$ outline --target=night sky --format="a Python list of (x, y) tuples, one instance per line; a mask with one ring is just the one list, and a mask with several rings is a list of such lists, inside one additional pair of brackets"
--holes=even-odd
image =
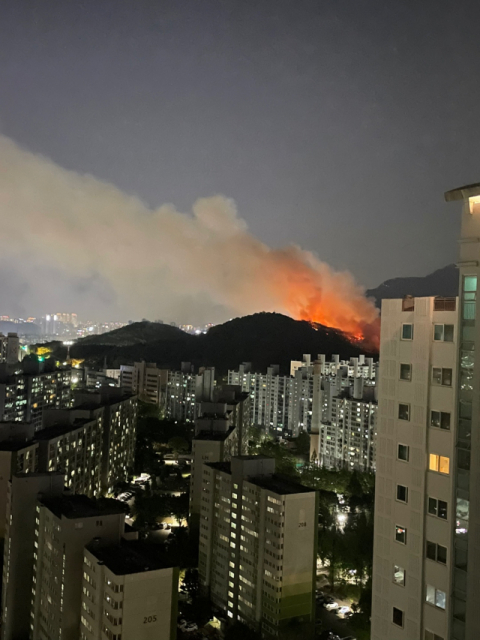
[(367, 288), (395, 276), (422, 275), (456, 260), (460, 208), (443, 203), (443, 191), (480, 179), (480, 35), (480, 3), (467, 1), (419, 0), (222, 0), (56, 0), (0, 0), (0, 132), (28, 150), (46, 156), (64, 168), (90, 174), (140, 198), (153, 208), (168, 202), (187, 212), (197, 198), (221, 193), (233, 199), (253, 234), (274, 248), (292, 242), (313, 251), (336, 269), (348, 269)]

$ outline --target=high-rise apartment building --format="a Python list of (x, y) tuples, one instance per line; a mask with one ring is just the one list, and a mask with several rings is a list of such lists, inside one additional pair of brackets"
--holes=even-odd
[(199, 373), (195, 374), (190, 363), (182, 363), (181, 371), (169, 371), (167, 385), (165, 401), (165, 415), (169, 419), (187, 422), (193, 422), (197, 416), (197, 403), (213, 401), (213, 397), (215, 381), (215, 372), (214, 368), (200, 368)]
[(9, 365), (15, 365), (19, 362), (20, 356), (20, 343), (18, 334), (9, 332), (6, 337), (0, 332), (0, 363), (5, 363)]
[(195, 422), (195, 435), (192, 441), (192, 456), (189, 503), (190, 526), (197, 526), (200, 514), (203, 483), (203, 464), (207, 462), (223, 462), (228, 461), (234, 456), (247, 454), (248, 444), (249, 397), (248, 393), (242, 392), (240, 386), (225, 386), (215, 390), (215, 402), (203, 402), (198, 405), (199, 416)]
[(161, 405), (163, 404), (167, 385), (168, 373), (168, 369), (159, 369), (155, 363), (138, 362), (133, 365), (121, 365), (120, 370), (120, 385), (126, 390), (136, 395), (142, 400), (151, 403)]
[(213, 603), (224, 611), (230, 620), (243, 622), (261, 631), (266, 637), (277, 637), (291, 621), (311, 625), (309, 632), (313, 635), (314, 605), (316, 571), (317, 503), (315, 491), (276, 474), (274, 460), (263, 456), (237, 456), (226, 462), (208, 463), (203, 465), (203, 489), (201, 503), (199, 565), (200, 578)]
[(34, 585), (33, 572), (34, 564), (38, 559), (38, 540), (36, 536), (36, 508), (39, 495), (61, 496), (63, 491), (63, 474), (48, 474), (28, 473), (14, 475), (8, 486), (7, 501), (6, 531), (4, 549), (2, 588), (2, 621), (1, 636), (2, 640), (14, 640), (31, 637), (33, 623), (30, 614), (30, 607)]
[(115, 484), (120, 481), (126, 481), (133, 466), (135, 450), (137, 413), (137, 397), (124, 392), (121, 388), (108, 387), (96, 392), (83, 392), (76, 394), (73, 408), (62, 411), (46, 411), (44, 418), (46, 428), (39, 433), (40, 459), (45, 464), (41, 468), (47, 470), (62, 469), (66, 475), (66, 486), (83, 490), (89, 495), (98, 495), (98, 476), (100, 472), (100, 491), (102, 495), (112, 492)]
[(124, 530), (124, 511), (115, 500), (110, 504), (100, 504), (83, 495), (39, 496), (36, 507), (35, 546), (35, 559), (33, 567), (33, 582), (31, 604), (31, 640), (47, 640), (57, 638), (64, 640), (78, 640), (80, 633), (83, 579), (84, 547), (94, 539), (98, 539), (100, 544), (119, 544)]
[(452, 601), (451, 581), (454, 571), (454, 539), (456, 507), (453, 484), (457, 411), (456, 402), (457, 368), (457, 349), (461, 336), (457, 320), (457, 300), (438, 298), (407, 298), (403, 300), (384, 300), (382, 306), (376, 487), (373, 589), (372, 640), (382, 640), (387, 637), (392, 640), (407, 639), (451, 638), (449, 618)]
[(477, 294), (480, 258), (480, 183), (446, 193), (446, 201), (463, 200), (459, 269), (460, 282), (459, 299), (412, 299), (384, 301), (382, 309), (381, 356), (377, 460), (376, 507), (373, 589), (372, 640), (403, 638), (429, 640), (474, 640), (480, 636), (480, 625), (476, 608), (480, 594), (478, 575), (480, 568), (479, 538), (480, 508), (480, 442), (479, 438), (480, 360), (475, 356), (480, 337), (480, 325), (477, 320)]
[(310, 461), (326, 468), (335, 469), (345, 468), (364, 472), (375, 471), (376, 463), (376, 436), (377, 410), (376, 389), (375, 385), (366, 385), (364, 377), (358, 377), (353, 379), (348, 387), (342, 385), (342, 379), (337, 378), (324, 382), (322, 392), (322, 400), (320, 426), (312, 426), (310, 437)]
[(102, 546), (93, 540), (84, 550), (83, 567), (84, 586), (82, 595), (81, 640), (99, 640), (121, 638), (140, 640), (175, 640), (177, 635), (177, 612), (178, 568), (172, 567), (166, 558), (157, 553), (158, 545), (147, 545), (136, 541), (132, 542), (123, 541), (117, 545)]
[(333, 379), (339, 387), (348, 387), (355, 379), (362, 377), (370, 387), (374, 385), (376, 368), (372, 358), (366, 358), (361, 355), (346, 361), (340, 361), (339, 356), (334, 354), (331, 362), (326, 362), (326, 357), (322, 354), (312, 363), (310, 355), (304, 354), (303, 361), (291, 361), (291, 376), (280, 376), (278, 365), (271, 365), (265, 374), (251, 372), (251, 363), (243, 363), (237, 371), (228, 371), (228, 383), (239, 385), (250, 394), (251, 424), (259, 427), (269, 434), (281, 436), (285, 433), (296, 436), (303, 431), (310, 432), (319, 428), (325, 412), (329, 386)]
[(29, 362), (24, 360), (14, 372), (6, 368), (0, 370), (0, 420), (11, 421), (32, 422), (36, 431), (42, 428), (43, 410), (48, 407), (59, 408), (65, 408), (71, 406), (72, 402), (71, 381), (71, 367), (62, 367), (49, 370), (49, 364)]

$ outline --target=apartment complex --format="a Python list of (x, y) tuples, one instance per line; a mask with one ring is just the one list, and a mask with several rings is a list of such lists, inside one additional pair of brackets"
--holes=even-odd
[(9, 421), (32, 422), (36, 431), (42, 428), (42, 418), (44, 409), (49, 407), (58, 408), (65, 408), (71, 406), (72, 402), (71, 381), (71, 367), (63, 367), (51, 369), (43, 363), (28, 362), (24, 360), (18, 367), (13, 370), (7, 366), (0, 369), (0, 420)]
[(168, 377), (168, 369), (159, 369), (155, 363), (138, 362), (133, 365), (121, 365), (120, 370), (120, 385), (127, 391), (138, 396), (143, 401), (159, 405), (164, 403)]
[(137, 398), (119, 388), (108, 387), (96, 392), (83, 392), (75, 395), (75, 406), (68, 410), (46, 411), (44, 418), (45, 428), (36, 434), (39, 444), (40, 470), (51, 471), (62, 469), (65, 473), (65, 485), (90, 496), (111, 493), (116, 482), (127, 480), (129, 472), (133, 466), (135, 450), (137, 411)]
[(259, 630), (267, 637), (277, 637), (292, 620), (305, 625), (313, 634), (317, 525), (318, 508), (315, 491), (275, 474), (275, 460), (262, 456), (233, 456), (230, 462), (207, 463), (203, 465), (203, 492), (201, 504), (199, 565), (200, 578), (213, 603), (224, 611), (231, 621), (240, 621)]
[(213, 400), (213, 396), (215, 381), (215, 372), (214, 368), (200, 368), (199, 373), (195, 375), (191, 363), (182, 363), (181, 371), (169, 371), (166, 391), (165, 404), (165, 416), (169, 419), (187, 422), (193, 422), (197, 416), (197, 404), (203, 401), (208, 402)]
[(120, 544), (103, 546), (94, 541), (85, 548), (83, 562), (83, 576), (84, 584), (82, 596), (81, 640), (99, 640), (121, 638), (140, 640), (175, 640), (177, 633), (177, 610), (178, 568), (171, 567), (166, 558), (154, 552), (159, 546), (122, 540)]
[(371, 384), (365, 384), (366, 380), (362, 377), (353, 378), (348, 386), (344, 386), (337, 376), (334, 380), (325, 380), (323, 387), (320, 426), (312, 426), (310, 437), (310, 461), (326, 468), (335, 469), (345, 468), (365, 472), (376, 471), (376, 436), (377, 410), (376, 387)]
[(271, 365), (265, 374), (251, 372), (251, 363), (243, 363), (237, 371), (228, 371), (228, 383), (239, 385), (251, 396), (251, 424), (258, 426), (272, 435), (281, 435), (287, 433), (296, 436), (303, 431), (309, 432), (319, 428), (328, 404), (329, 385), (331, 380), (336, 380), (339, 386), (348, 386), (357, 378), (362, 377), (372, 386), (375, 380), (376, 368), (372, 358), (366, 358), (362, 355), (349, 361), (341, 361), (338, 355), (334, 355), (331, 362), (327, 362), (324, 354), (320, 354), (313, 363), (310, 355), (305, 354), (302, 361), (291, 361), (290, 377), (280, 375), (278, 365)]

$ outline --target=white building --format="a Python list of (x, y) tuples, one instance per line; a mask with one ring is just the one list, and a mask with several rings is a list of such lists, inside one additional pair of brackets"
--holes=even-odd
[(168, 375), (168, 370), (164, 369), (159, 369), (155, 363), (140, 362), (133, 365), (121, 365), (120, 370), (120, 386), (132, 394), (138, 395), (141, 400), (154, 404), (163, 405)]
[(231, 621), (238, 620), (261, 631), (266, 637), (275, 637), (293, 620), (307, 624), (307, 638), (313, 634), (317, 526), (318, 510), (315, 491), (275, 474), (275, 460), (262, 456), (232, 457), (231, 461), (203, 464), (203, 491), (201, 507), (199, 565), (200, 578), (214, 604), (223, 610)]
[(166, 391), (165, 406), (165, 416), (169, 419), (185, 422), (193, 422), (197, 416), (197, 405), (201, 402), (212, 402), (214, 398), (215, 374), (215, 368), (200, 368), (198, 375), (193, 372), (190, 363), (182, 363), (181, 371), (169, 371)]
[(345, 361), (340, 361), (339, 356), (332, 356), (332, 362), (327, 362), (323, 353), (312, 363), (310, 355), (305, 354), (302, 361), (291, 361), (291, 376), (280, 376), (278, 365), (273, 365), (267, 369), (266, 374), (252, 373), (250, 363), (243, 363), (237, 371), (228, 371), (228, 383), (241, 385), (243, 390), (251, 394), (251, 424), (260, 427), (268, 433), (281, 436), (284, 432), (296, 436), (303, 431), (311, 432), (320, 426), (324, 410), (324, 388), (329, 380), (338, 380), (340, 385), (347, 386), (356, 378), (363, 377), (370, 385), (374, 384), (376, 368), (372, 359), (361, 356)]
[(175, 640), (177, 635), (177, 614), (178, 568), (171, 567), (166, 558), (157, 553), (158, 545), (148, 545), (138, 542), (123, 541), (117, 545), (103, 546), (94, 541), (85, 548), (83, 562), (83, 582), (81, 626), (81, 640), (99, 640), (120, 638), (140, 640)]

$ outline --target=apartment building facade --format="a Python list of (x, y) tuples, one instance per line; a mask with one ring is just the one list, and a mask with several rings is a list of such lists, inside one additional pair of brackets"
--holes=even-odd
[(199, 402), (209, 402), (213, 401), (213, 397), (215, 384), (215, 372), (214, 368), (201, 368), (196, 375), (190, 363), (182, 363), (182, 367), (180, 371), (169, 371), (166, 391), (165, 404), (165, 415), (168, 419), (186, 422), (194, 422), (197, 416), (197, 410)]
[(83, 566), (83, 585), (81, 616), (81, 631), (80, 640), (114, 640), (118, 638), (131, 638), (137, 640), (175, 640), (177, 635), (177, 616), (178, 568), (170, 566), (167, 560), (156, 553), (157, 545), (147, 545), (143, 543), (122, 541), (119, 545), (100, 546), (95, 541), (87, 545), (84, 551)]
[(451, 639), (450, 620), (452, 601), (451, 579), (454, 572), (454, 533), (457, 506), (454, 491), (454, 463), (457, 411), (456, 401), (458, 344), (461, 339), (459, 332), (457, 299), (429, 298), (408, 298), (401, 300), (384, 300), (382, 306), (375, 518), (372, 630), (372, 640)]
[(200, 525), (199, 571), (201, 582), (207, 590), (213, 603), (225, 612), (229, 620), (242, 622), (260, 631), (267, 637), (279, 637), (292, 620), (306, 625), (309, 633), (313, 634), (318, 503), (314, 491), (275, 474), (275, 460), (262, 456), (235, 456), (228, 462), (203, 464), (203, 488)]
[(120, 385), (127, 391), (138, 396), (142, 400), (153, 404), (162, 405), (164, 401), (168, 377), (168, 369), (159, 369), (155, 363), (137, 362), (132, 365), (121, 365), (120, 370)]

